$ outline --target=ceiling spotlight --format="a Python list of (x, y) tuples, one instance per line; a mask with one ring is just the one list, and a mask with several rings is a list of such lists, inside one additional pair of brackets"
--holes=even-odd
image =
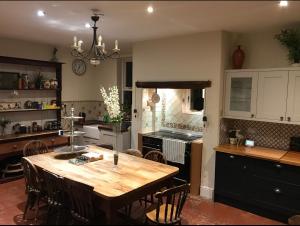
[(282, 1), (284, 0), (280, 1), (279, 6), (282, 7), (287, 7), (288, 5), (288, 1)]
[(42, 10), (38, 10), (37, 13), (38, 16), (40, 17), (44, 17), (46, 13)]
[(90, 28), (92, 26), (88, 23), (86, 23), (85, 26), (86, 28)]
[(152, 6), (148, 6), (147, 11), (147, 12), (151, 14), (151, 12), (152, 14), (154, 10)]

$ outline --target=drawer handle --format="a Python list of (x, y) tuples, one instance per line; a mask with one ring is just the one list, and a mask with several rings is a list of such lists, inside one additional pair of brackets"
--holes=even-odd
[(283, 121), (284, 119), (284, 117), (280, 117), (280, 121)]
[(13, 145), (13, 149), (17, 149), (17, 145)]
[(251, 114), (251, 118), (254, 118), (255, 115), (253, 114)]
[(228, 156), (232, 159), (234, 159), (236, 157), (232, 155)]
[(275, 188), (274, 191), (276, 194), (281, 194), (281, 189), (279, 188)]
[(291, 121), (291, 117), (289, 117), (286, 119), (290, 122)]
[(281, 169), (282, 167), (282, 165), (280, 164), (276, 164), (276, 168)]

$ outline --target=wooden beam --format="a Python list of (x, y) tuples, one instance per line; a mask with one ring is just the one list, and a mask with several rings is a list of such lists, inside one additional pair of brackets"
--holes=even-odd
[(197, 89), (202, 88), (202, 89), (206, 88), (211, 87), (211, 81), (174, 81), (148, 82), (143, 82), (137, 81), (136, 83), (136, 87), (139, 88), (162, 88), (181, 89)]

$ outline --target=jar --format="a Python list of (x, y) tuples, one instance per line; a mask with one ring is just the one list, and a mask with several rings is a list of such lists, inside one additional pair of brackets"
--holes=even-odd
[(51, 88), (51, 84), (49, 80), (45, 80), (47, 81), (44, 81), (44, 88), (46, 89), (50, 89)]

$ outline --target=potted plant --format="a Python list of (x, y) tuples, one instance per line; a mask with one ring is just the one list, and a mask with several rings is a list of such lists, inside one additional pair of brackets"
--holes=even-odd
[(275, 35), (275, 38), (280, 41), (281, 44), (287, 48), (289, 52), (288, 56), (290, 61), (294, 64), (291, 65), (296, 66), (300, 66), (300, 30), (298, 29), (284, 29), (280, 31), (282, 32), (280, 33)]

